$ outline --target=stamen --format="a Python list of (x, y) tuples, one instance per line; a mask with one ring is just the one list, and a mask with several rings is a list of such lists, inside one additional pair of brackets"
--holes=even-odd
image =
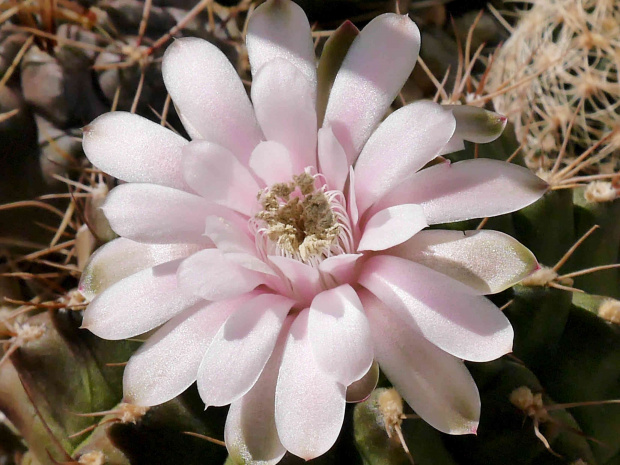
[(327, 191), (325, 185), (317, 189), (315, 181), (318, 175), (312, 175), (308, 171), (293, 177), (292, 182), (275, 184), (259, 192), (258, 198), (264, 209), (250, 220), (250, 226), (255, 234), (257, 249), (263, 259), (270, 255), (282, 256), (295, 259), (310, 265), (317, 265), (327, 257), (350, 252), (353, 248), (352, 230), (346, 211), (345, 198), (341, 191)]

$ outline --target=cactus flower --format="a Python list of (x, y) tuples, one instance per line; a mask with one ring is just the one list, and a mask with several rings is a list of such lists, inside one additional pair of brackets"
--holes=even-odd
[[(156, 330), (129, 361), (124, 374), (124, 401), (143, 406), (159, 405), (178, 395), (195, 382), (206, 406), (230, 406), (225, 429), (226, 444), (232, 456), (246, 463), (277, 463), (287, 451), (305, 459), (317, 458), (334, 444), (341, 428), (347, 400), (363, 400), (376, 385), (376, 362), (414, 411), (438, 430), (455, 435), (475, 432), (481, 411), (478, 390), (462, 360), (491, 361), (511, 351), (513, 332), (508, 319), (483, 295), (507, 289), (538, 267), (532, 253), (510, 237), (495, 231), (450, 231), (425, 229), (431, 225), (514, 212), (538, 199), (547, 186), (527, 170), (502, 162), (480, 159), (451, 164), (443, 161), (427, 167), (439, 155), (463, 148), (463, 139), (478, 141), (486, 136), (452, 108), (425, 101), (408, 104), (382, 119), (416, 63), (420, 42), (419, 30), (407, 16), (384, 14), (371, 21), (352, 42), (333, 81), (320, 126), (317, 122), (317, 68), (308, 20), (299, 6), (288, 0), (270, 0), (255, 9), (248, 26), (247, 45), (253, 80), (249, 97), (233, 66), (216, 46), (200, 39), (178, 39), (167, 49), (163, 63), (163, 78), (191, 141), (134, 113), (114, 112), (99, 117), (84, 130), (84, 152), (95, 166), (126, 182), (111, 190), (102, 209), (118, 236), (95, 253), (85, 271), (79, 288), (90, 302), (82, 325), (104, 339), (123, 339)], [(504, 118), (491, 114), (503, 128)]]

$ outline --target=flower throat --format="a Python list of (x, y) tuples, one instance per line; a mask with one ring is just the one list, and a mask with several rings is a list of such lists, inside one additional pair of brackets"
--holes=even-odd
[(294, 177), (290, 183), (278, 183), (259, 192), (257, 197), (263, 208), (254, 218), (256, 234), (266, 240), (264, 251), (266, 255), (278, 255), (296, 259), (305, 263), (318, 263), (326, 257), (346, 252), (342, 246), (343, 221), (346, 217), (346, 212), (339, 201), (335, 201), (334, 191), (326, 192), (324, 188), (319, 189), (315, 188), (315, 178), (306, 172)]

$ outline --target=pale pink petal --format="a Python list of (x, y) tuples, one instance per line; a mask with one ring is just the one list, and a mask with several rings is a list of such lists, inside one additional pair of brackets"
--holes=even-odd
[(184, 391), (196, 380), (199, 366), (213, 338), (221, 326), (232, 313), (236, 309), (248, 299), (247, 295), (236, 299), (212, 303), (203, 301), (172, 319), (155, 332), (130, 359), (125, 369), (123, 379), (124, 401), (137, 405), (148, 406), (158, 405), (175, 397)]
[(346, 401), (349, 403), (355, 403), (364, 401), (371, 395), (373, 390), (376, 388), (379, 378), (380, 372), (378, 362), (373, 361), (372, 365), (364, 376), (360, 379), (354, 382), (347, 387), (346, 394)]
[(162, 324), (199, 301), (198, 297), (182, 293), (177, 285), (176, 273), (182, 258), (140, 271), (112, 285), (90, 303), (84, 314), (82, 326), (98, 336), (105, 339), (117, 340), (129, 338), (146, 332)]
[(366, 143), (355, 165), (357, 202), (359, 210), (363, 212), (373, 203), (436, 157), (442, 148), (452, 136), (457, 125), (451, 111), (434, 102), (420, 101), (401, 108), (390, 115), (379, 126)]
[(443, 163), (420, 171), (397, 187), (380, 200), (373, 210), (403, 203), (416, 203), (422, 206), (429, 224), (453, 222), (488, 216), (495, 216), (515, 211), (535, 202), (546, 192), (548, 185), (526, 168), (500, 161), (488, 159), (474, 159), (451, 164)]
[(359, 217), (359, 212), (357, 204), (356, 196), (355, 183), (355, 174), (352, 165), (349, 170), (349, 185), (348, 202), (348, 206), (347, 206), (350, 219), (354, 228), (355, 232), (359, 232), (359, 227), (358, 223)]
[(234, 212), (215, 204), (211, 203), (200, 197), (186, 192), (167, 187), (151, 184), (128, 183), (116, 187), (108, 195), (102, 209), (112, 228), (119, 235), (136, 241), (148, 243), (194, 243), (211, 245), (212, 243), (204, 234), (204, 224), (206, 216), (217, 215), (232, 221), (236, 218)]
[(86, 155), (93, 165), (110, 175), (128, 182), (142, 182), (158, 184), (184, 190), (189, 190), (181, 171), (181, 148), (188, 143), (184, 138), (160, 125), (135, 114), (124, 112), (112, 112), (100, 116), (83, 129), (83, 147)]
[(314, 298), (311, 305), (308, 320), (308, 336), (313, 352), (315, 360), (320, 369), (331, 376), (340, 383), (346, 386), (361, 378), (369, 369), (373, 360), (372, 345), (369, 326), (360, 301), (354, 289), (350, 285), (346, 284), (320, 293)]
[(511, 351), (514, 333), (508, 320), (497, 307), (485, 298), (474, 294), (471, 288), (442, 274), (411, 261), (393, 256), (373, 256), (366, 262), (359, 279), (360, 284), (367, 288), (411, 326), (419, 329), (426, 339), (448, 353), (462, 359), (479, 362), (493, 360)]
[(292, 156), (294, 172), (298, 173), (308, 166), (316, 166), (317, 122), (314, 98), (314, 88), (299, 69), (285, 59), (281, 58), (275, 58), (263, 66), (256, 74), (252, 83), (251, 94), (257, 119), (267, 140), (278, 142), (286, 147)]
[(302, 8), (292, 1), (269, 0), (257, 8), (250, 17), (246, 39), (247, 50), (253, 77), (267, 63), (277, 58), (284, 58), (298, 68), (311, 85), (313, 98), (316, 92), (316, 61), (310, 26), (307, 18)]
[(162, 67), (163, 78), (167, 89), (183, 117), (184, 124), (189, 123), (188, 132), (198, 133), (201, 138), (225, 147), (237, 156), (242, 163), (246, 164), (252, 150), (262, 137), (251, 104), (244, 87), (235, 69), (223, 53), (214, 45), (204, 40), (195, 38), (181, 38), (175, 40), (165, 52)]
[(386, 13), (372, 20), (361, 32), (352, 44), (336, 77), (330, 94), (325, 117), (325, 123), (329, 124), (344, 149), (351, 164), (355, 161), (366, 141), (383, 117), (412, 71), (418, 56), (420, 45), (420, 34), (418, 28), (408, 17), (390, 13)]
[(225, 300), (250, 291), (265, 281), (264, 275), (258, 272), (249, 270), (228, 259), (225, 254), (216, 249), (208, 249), (197, 253), (184, 260), (178, 271), (178, 284), (180, 289), (187, 294), (199, 296), (207, 300)]
[(371, 217), (363, 228), (363, 234), (358, 246), (358, 251), (373, 250), (383, 250), (394, 246), (407, 240), (427, 226), (426, 220), (422, 209), (419, 205), (409, 204), (403, 204), (387, 208), (378, 212)]
[(359, 258), (363, 256), (362, 254), (342, 254), (326, 258), (319, 265), (319, 270), (324, 276), (326, 274), (332, 277), (335, 281), (337, 283), (343, 284), (351, 281), (354, 276), (355, 267)]
[(186, 257), (200, 250), (200, 246), (193, 244), (146, 244), (137, 242), (124, 238), (117, 238), (99, 248), (91, 257), (82, 274), (78, 288), (85, 298), (89, 301), (115, 283), (139, 271), (170, 261)]
[(245, 253), (231, 252), (226, 254), (226, 258), (244, 268), (275, 277), (278, 276), (272, 267), (260, 259), (254, 254), (250, 253)]
[(500, 292), (512, 286), (539, 268), (535, 257), (527, 248), (511, 237), (501, 232), (487, 230), (471, 231), (429, 230), (420, 232), (406, 242), (386, 251), (386, 253), (411, 260), (442, 273), (471, 287), (481, 294), (491, 294)]
[(241, 228), (221, 217), (215, 216), (208, 216), (205, 221), (205, 236), (212, 240), (216, 247), (221, 251), (225, 253), (243, 253), (256, 254), (256, 249), (255, 244), (248, 233)]
[(417, 334), (390, 309), (369, 293), (360, 294), (371, 325), (376, 358), (385, 374), (405, 400), (421, 418), (438, 430), (450, 434), (470, 434), (476, 432), (480, 415), (480, 399), (476, 385), (462, 361), (440, 350), (419, 334)]
[(323, 127), (318, 132), (318, 157), (321, 173), (325, 176), (329, 190), (338, 190), (343, 191), (348, 174), (349, 166), (345, 152), (333, 133), (330, 127)]
[(321, 370), (314, 359), (308, 336), (307, 327), (309, 310), (307, 309), (299, 313), (290, 330), (285, 349), (277, 383), (275, 401), (275, 414), (277, 429), (281, 442), (288, 451), (306, 460), (312, 459), (321, 455), (331, 448), (338, 436), (344, 419), (345, 403), (345, 387)]
[(289, 284), (290, 295), (294, 298), (309, 304), (316, 294), (321, 291), (319, 271), (313, 267), (291, 258), (279, 256), (269, 256), (268, 258), (280, 271), (283, 280)]
[(252, 215), (256, 209), (256, 196), (259, 190), (259, 186), (250, 173), (237, 159), (230, 151), (223, 147), (206, 141), (194, 141), (183, 148), (183, 170), (186, 181), (195, 191), (207, 200), (224, 206), (237, 211), (248, 216)]
[(272, 354), (264, 368), (259, 378), (250, 391), (241, 398), (232, 402), (227, 416), (224, 434), (227, 449), (234, 462), (261, 465), (274, 465), (280, 461), (286, 451), (279, 438), (275, 421), (275, 393), (277, 378), (288, 333), (293, 317), (289, 316), (285, 321)]
[(271, 141), (263, 141), (253, 151), (249, 161), (249, 167), (268, 187), (276, 183), (290, 182), (294, 173), (293, 168), (293, 161), (289, 152), (286, 147), (277, 142)]
[(215, 336), (200, 365), (198, 372), (198, 391), (206, 406), (224, 406), (238, 399), (250, 390), (259, 377), (273, 350), (287, 314), (295, 302), (290, 299), (272, 294), (262, 294), (248, 301), (232, 314)]

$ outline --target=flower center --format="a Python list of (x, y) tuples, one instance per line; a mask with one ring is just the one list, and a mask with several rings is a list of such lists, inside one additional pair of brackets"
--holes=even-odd
[(309, 264), (317, 264), (327, 257), (349, 252), (352, 244), (351, 230), (345, 208), (343, 194), (338, 191), (327, 191), (325, 185), (317, 189), (315, 176), (305, 172), (292, 178), (292, 182), (275, 184), (259, 192), (258, 199), (263, 208), (251, 221), (256, 237), (258, 249), (265, 259), (268, 255), (286, 256)]

